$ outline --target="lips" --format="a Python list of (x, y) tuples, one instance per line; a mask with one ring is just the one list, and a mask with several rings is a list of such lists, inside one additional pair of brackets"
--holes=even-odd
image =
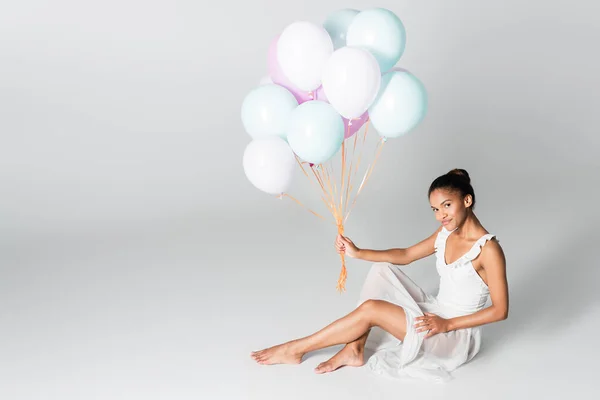
[(441, 224), (445, 225), (449, 224), (450, 220), (446, 220), (441, 222), (443, 223)]

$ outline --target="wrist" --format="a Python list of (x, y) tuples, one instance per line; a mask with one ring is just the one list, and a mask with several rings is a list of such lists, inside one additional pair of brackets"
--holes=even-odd
[(357, 259), (361, 259), (362, 261), (362, 250), (358, 248), (357, 248), (355, 253), (356, 257), (355, 258)]
[(451, 319), (447, 319), (447, 328), (448, 332), (456, 330), (456, 322), (454, 318), (449, 318)]

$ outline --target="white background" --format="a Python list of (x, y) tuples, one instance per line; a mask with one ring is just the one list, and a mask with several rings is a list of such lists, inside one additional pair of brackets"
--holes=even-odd
[[(0, 399), (362, 399), (416, 396), (420, 398), (502, 399), (526, 395), (549, 399), (600, 392), (594, 372), (600, 351), (596, 339), (600, 314), (597, 251), (599, 212), (599, 63), (597, 39), (600, 35), (599, 5), (592, 1), (315, 1), (281, 1), (223, 2), (109, 0), (101, 2), (27, 0), (2, 6), (0, 17)], [(311, 333), (353, 309), (369, 263), (350, 260), (346, 294), (334, 292), (340, 265), (333, 246), (336, 230), (288, 200), (280, 201), (253, 188), (244, 175), (241, 159), (250, 137), (244, 131), (239, 116), (242, 99), (265, 74), (269, 41), (290, 23), (301, 19), (321, 23), (331, 11), (348, 7), (363, 9), (376, 6), (389, 8), (401, 18), (407, 30), (407, 48), (399, 64), (423, 80), (429, 95), (429, 112), (423, 123), (411, 134), (387, 142), (376, 169), (346, 226), (346, 233), (362, 248), (406, 247), (430, 235), (437, 227), (426, 196), (431, 180), (455, 167), (469, 170), (477, 197), (476, 213), (488, 230), (497, 235), (506, 254), (511, 299), (509, 320), (485, 327), (482, 353), (455, 372), (455, 380), (444, 386), (396, 382), (372, 375), (365, 369), (346, 368), (329, 375), (315, 375), (311, 369), (337, 351), (337, 347), (315, 353), (298, 366), (259, 366), (250, 359), (249, 352)], [(438, 282), (432, 258), (402, 268), (425, 289), (435, 292)], [(300, 173), (291, 194), (317, 207), (316, 195)]]

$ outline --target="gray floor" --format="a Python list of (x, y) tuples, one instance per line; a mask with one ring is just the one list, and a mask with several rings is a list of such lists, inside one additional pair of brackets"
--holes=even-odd
[[(60, 236), (10, 247), (3, 255), (0, 291), (2, 338), (0, 345), (0, 397), (7, 399), (231, 399), (263, 399), (392, 398), (404, 395), (446, 399), (507, 398), (528, 393), (545, 398), (560, 399), (570, 395), (599, 393), (594, 373), (598, 350), (595, 340), (600, 314), (600, 306), (595, 289), (600, 274), (595, 265), (595, 225), (574, 230), (567, 224), (554, 234), (532, 234), (528, 240), (501, 238), (508, 255), (512, 313), (507, 321), (485, 327), (483, 349), (473, 361), (456, 371), (454, 381), (442, 386), (415, 382), (401, 383), (370, 374), (366, 369), (345, 368), (328, 375), (316, 375), (312, 370), (316, 364), (332, 355), (337, 347), (310, 354), (301, 365), (258, 366), (249, 358), (249, 351), (306, 335), (353, 309), (368, 263), (350, 260), (347, 292), (341, 295), (334, 291), (340, 262), (332, 248), (328, 229), (317, 219), (308, 217), (289, 203), (271, 211), (281, 220), (190, 218), (152, 226)], [(435, 291), (437, 285), (432, 258), (403, 268), (427, 290)], [(365, 212), (378, 223), (376, 213)], [(357, 222), (355, 230), (368, 229)], [(374, 240), (386, 241), (375, 232)]]

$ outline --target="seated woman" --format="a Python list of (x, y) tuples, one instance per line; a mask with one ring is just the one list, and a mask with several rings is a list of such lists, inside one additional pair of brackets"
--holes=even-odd
[[(300, 363), (305, 353), (334, 345), (346, 344), (344, 348), (330, 359), (318, 365), (315, 369), (317, 373), (331, 372), (343, 366), (364, 366), (364, 346), (376, 351), (367, 364), (373, 371), (393, 377), (408, 377), (439, 380), (451, 379), (450, 372), (470, 360), (478, 353), (481, 343), (481, 325), (503, 320), (508, 316), (508, 290), (504, 253), (497, 240), (482, 225), (474, 213), (475, 196), (467, 170), (455, 169), (433, 180), (428, 193), (431, 207), (441, 226), (429, 237), (414, 246), (404, 249), (375, 250), (359, 249), (349, 238), (338, 235), (335, 244), (337, 251), (358, 259), (375, 262), (363, 286), (357, 308), (353, 311), (312, 335), (251, 353), (251, 357), (261, 364)], [(438, 295), (434, 296), (426, 293), (395, 265), (405, 265), (436, 253), (436, 268), (440, 278)], [(369, 338), (370, 330), (377, 331), (376, 337)], [(492, 305), (484, 308), (489, 297)]]

